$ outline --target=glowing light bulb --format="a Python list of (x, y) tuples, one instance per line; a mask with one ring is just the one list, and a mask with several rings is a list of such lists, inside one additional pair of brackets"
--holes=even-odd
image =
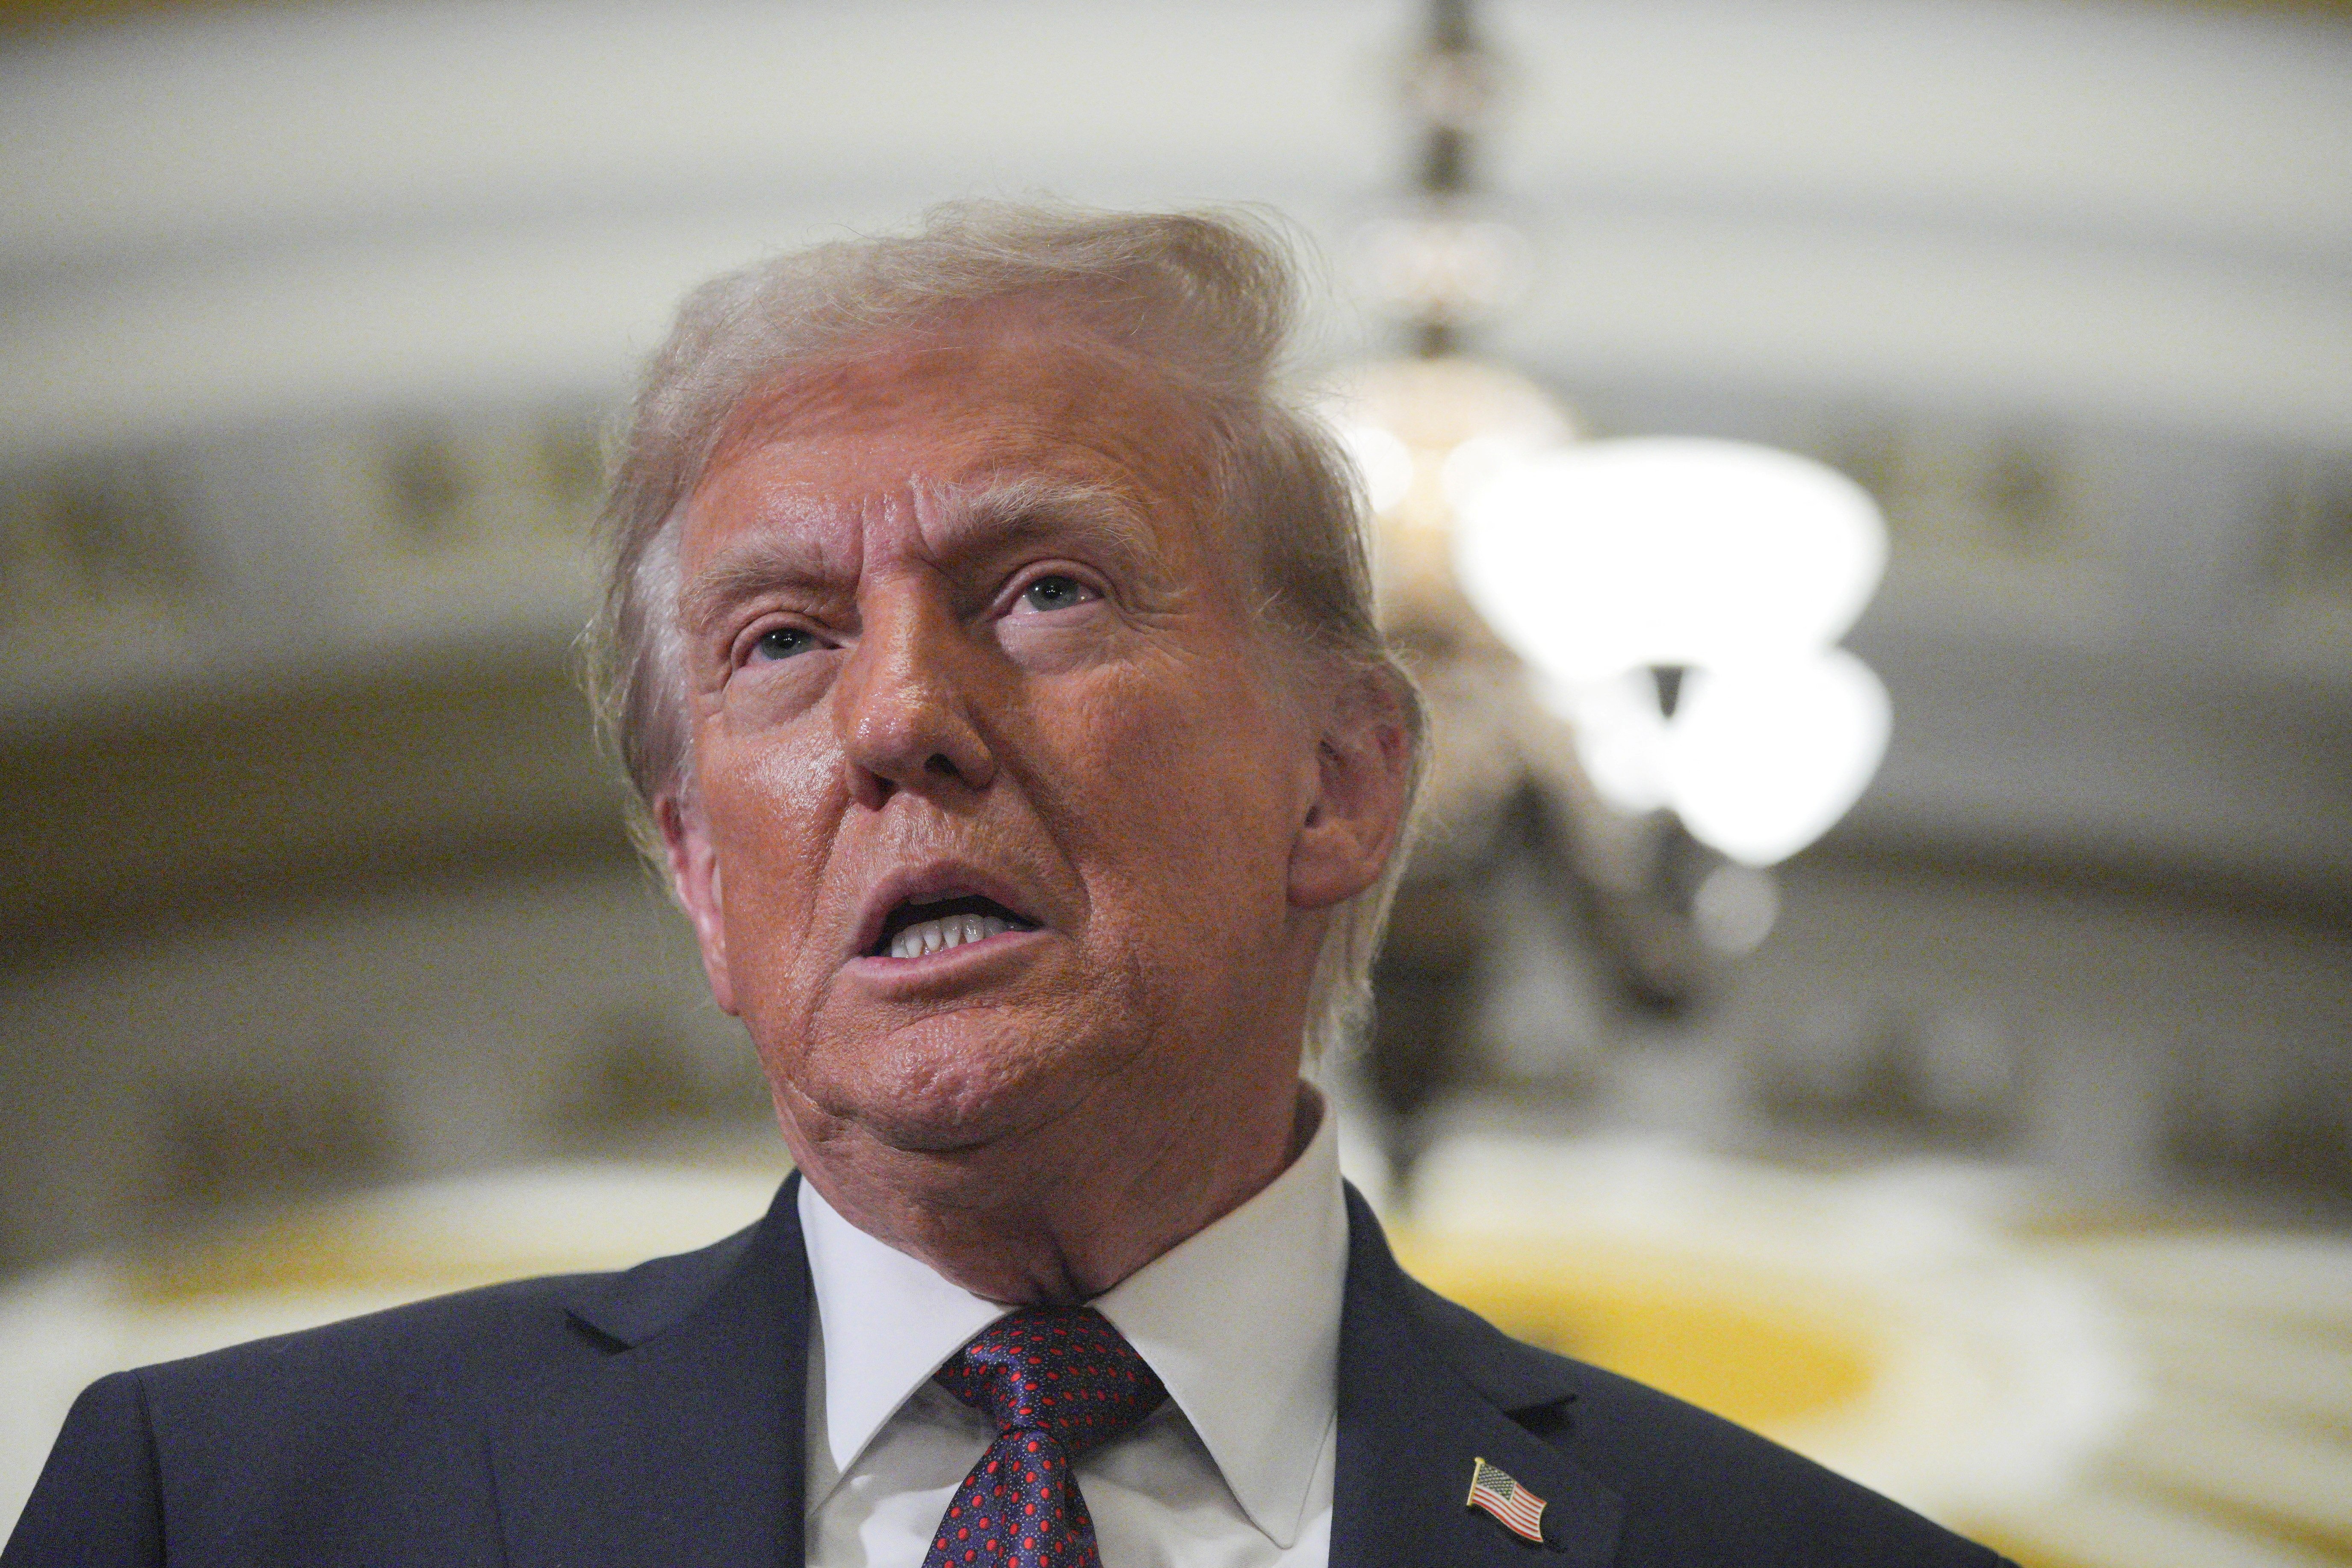
[(1695, 669), (1685, 678), (1675, 714), (1665, 727), (1659, 763), (1669, 802), (1692, 834), (1735, 860), (1757, 868), (1773, 865), (1814, 841), (1853, 807), (1880, 764), (1891, 732), (1891, 707), (1885, 687), (1864, 663), (1842, 648), (1832, 647), (1798, 658), (1753, 662), (1725, 669)]
[(1505, 466), (1461, 499), (1454, 562), (1462, 588), (1496, 633), (1554, 680), (1588, 684), (1636, 666), (1731, 667), (1759, 658), (1788, 657), (1831, 644), (1854, 621), (1884, 571), (1885, 542), (1876, 506), (1860, 488), (1828, 468), (1792, 454), (1737, 443), (1687, 438), (1603, 441), (1555, 448)]
[(1545, 706), (1568, 721), (1575, 738), (1579, 760), (1594, 788), (1616, 809), (1639, 816), (1671, 804), (1671, 788), (1665, 771), (1667, 721), (1660, 707), (1655, 683), (1647, 670), (1634, 670), (1589, 684), (1539, 683), (1537, 694)]

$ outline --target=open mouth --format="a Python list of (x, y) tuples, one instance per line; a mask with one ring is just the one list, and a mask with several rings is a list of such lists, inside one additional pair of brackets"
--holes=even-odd
[(1003, 933), (1035, 930), (1035, 925), (994, 900), (981, 895), (961, 895), (940, 900), (902, 902), (888, 912), (881, 934), (868, 956), (911, 959), (979, 942)]

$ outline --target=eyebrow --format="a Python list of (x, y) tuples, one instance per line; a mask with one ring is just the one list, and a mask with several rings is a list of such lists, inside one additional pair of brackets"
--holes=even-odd
[(1033, 475), (993, 479), (934, 488), (927, 498), (929, 507), (948, 519), (940, 543), (943, 555), (971, 555), (1024, 542), (1071, 539), (1092, 547), (1111, 558), (1107, 563), (1131, 574), (1149, 573), (1160, 563), (1160, 552), (1136, 500), (1118, 487)]
[[(739, 601), (784, 585), (821, 584), (824, 574), (815, 568), (813, 553), (799, 538), (770, 535), (727, 548), (679, 586), (677, 596), (678, 623), (681, 627), (698, 632)], [(793, 511), (808, 510), (794, 505)]]
[[(1149, 584), (1158, 577), (1162, 555), (1136, 500), (1116, 487), (1044, 476), (1022, 476), (923, 487), (923, 509), (942, 518), (937, 552), (949, 559), (988, 554), (1031, 542), (1071, 541), (1108, 558), (1103, 563), (1130, 580)], [(833, 587), (806, 543), (786, 532), (732, 546), (702, 568), (680, 591), (680, 625), (699, 629), (741, 599), (785, 586)], [(823, 503), (790, 502), (779, 520), (789, 526), (794, 512), (812, 513)]]

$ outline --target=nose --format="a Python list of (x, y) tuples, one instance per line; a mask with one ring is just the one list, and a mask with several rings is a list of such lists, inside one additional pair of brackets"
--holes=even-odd
[(860, 805), (877, 810), (902, 788), (928, 795), (943, 791), (985, 789), (994, 777), (996, 759), (972, 717), (976, 653), (950, 608), (925, 593), (892, 594), (864, 605), (860, 637), (834, 689), (835, 715), (852, 796)]

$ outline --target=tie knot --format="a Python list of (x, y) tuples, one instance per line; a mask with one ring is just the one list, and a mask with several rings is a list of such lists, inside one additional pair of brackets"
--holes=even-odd
[(1002, 1433), (1032, 1428), (1053, 1437), (1072, 1458), (1126, 1431), (1149, 1415), (1165, 1398), (1165, 1386), (1114, 1326), (1092, 1308), (1030, 1308), (1007, 1314), (979, 1334), (936, 1373), (939, 1383), (996, 1422)]

